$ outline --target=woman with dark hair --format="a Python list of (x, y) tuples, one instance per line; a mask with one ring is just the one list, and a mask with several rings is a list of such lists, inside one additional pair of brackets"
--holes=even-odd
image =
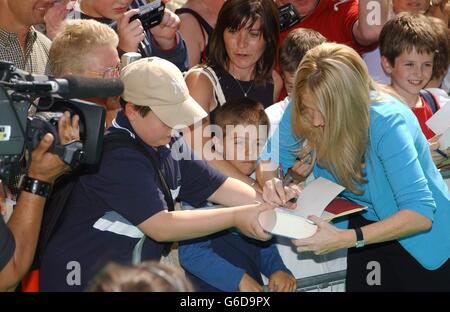
[[(212, 112), (219, 106), (227, 101), (243, 97), (248, 97), (261, 103), (266, 107), (274, 103), (278, 97), (282, 84), (281, 78), (273, 69), (279, 32), (279, 19), (276, 4), (271, 0), (230, 0), (225, 2), (219, 13), (216, 26), (209, 42), (206, 64), (191, 69), (186, 76), (186, 80), (191, 96), (208, 112)], [(232, 177), (238, 178), (252, 185), (255, 182), (231, 167), (227, 166), (226, 162), (207, 159), (209, 163), (224, 173)], [(191, 144), (192, 148), (200, 155), (204, 155), (204, 144), (208, 138), (203, 138), (202, 144)], [(210, 115), (203, 120), (202, 127), (207, 127), (210, 123)]]

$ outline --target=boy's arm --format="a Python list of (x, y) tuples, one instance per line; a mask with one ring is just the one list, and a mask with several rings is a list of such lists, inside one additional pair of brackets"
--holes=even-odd
[(149, 56), (156, 56), (167, 60), (171, 62), (177, 66), (182, 72), (187, 71), (189, 64), (188, 54), (185, 42), (180, 33), (176, 31), (176, 38), (175, 36), (176, 43), (175, 47), (171, 49), (167, 50), (161, 48), (156, 42), (154, 37), (152, 35), (152, 46), (151, 48), (153, 54)]
[(261, 192), (261, 190), (257, 185), (254, 180), (249, 177), (241, 172), (229, 162), (226, 160), (212, 160), (208, 161), (209, 166), (210, 165), (221, 172), (225, 175), (232, 178), (237, 179), (258, 190), (258, 192)]
[(179, 242), (179, 254), (180, 262), (184, 269), (202, 280), (208, 284), (222, 291), (226, 291), (230, 292), (239, 290), (239, 285), (245, 271), (240, 268), (233, 265), (215, 253), (211, 247), (211, 240), (206, 238), (200, 240)]
[[(46, 198), (26, 191), (22, 191), (19, 196), (13, 213), (8, 223), (8, 227), (14, 238), (15, 242), (15, 250), (12, 257), (0, 273), (0, 291), (12, 290), (28, 270), (33, 260), (39, 234)], [(29, 177), (52, 184), (60, 174), (68, 171), (68, 167), (56, 154), (52, 154), (47, 151), (50, 147), (54, 139), (51, 135), (46, 134), (41, 141), (36, 149), (32, 153), (32, 159), (28, 174)]]
[(208, 198), (208, 202), (209, 201), (220, 204), (226, 206), (236, 206), (241, 205), (252, 204), (256, 202), (264, 202), (264, 201), (260, 193), (256, 192), (254, 188), (243, 182), (237, 179), (231, 178), (227, 178), (223, 184)]
[(261, 248), (261, 272), (269, 279), (268, 284), (268, 288), (270, 292), (294, 292), (296, 289), (296, 280), (294, 276), (288, 268), (284, 264), (278, 251), (275, 244), (267, 242), (269, 245), (265, 248)]
[(259, 162), (256, 169), (256, 178), (260, 187), (262, 187), (266, 181), (278, 176), (278, 165), (281, 164), (283, 170), (283, 174), (286, 174), (288, 169), (294, 165), (297, 157), (297, 151), (301, 148), (303, 141), (296, 137), (293, 133), (291, 125), (291, 118), (292, 102), (290, 102), (284, 112), (279, 124), (267, 141), (262, 152), (258, 158)]
[(154, 240), (160, 242), (179, 241), (202, 237), (224, 230), (231, 227), (237, 227), (244, 235), (261, 240), (269, 240), (271, 236), (266, 233), (258, 222), (258, 217), (261, 212), (269, 208), (269, 206), (257, 204), (230, 208), (222, 208), (202, 210), (198, 209), (186, 211), (175, 211), (169, 212), (166, 210), (161, 211), (153, 215), (138, 225), (139, 229)]
[(286, 267), (283, 261), (275, 244), (267, 241), (267, 247), (263, 247), (260, 252), (261, 258), (261, 271), (266, 277), (270, 277), (274, 272), (279, 271), (283, 271), (288, 273), (292, 275), (291, 271)]
[(382, 28), (388, 19), (389, 11), (389, 0), (380, 0), (376, 1), (370, 0), (359, 0), (358, 15), (358, 19), (353, 25), (353, 34), (356, 40), (360, 45), (365, 46), (370, 45), (378, 41), (378, 38)]

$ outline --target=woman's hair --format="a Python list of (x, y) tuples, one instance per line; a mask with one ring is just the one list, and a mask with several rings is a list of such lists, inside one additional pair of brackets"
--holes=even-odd
[(279, 18), (277, 8), (273, 0), (229, 0), (224, 3), (219, 13), (216, 26), (208, 44), (207, 65), (219, 65), (227, 69), (229, 61), (229, 57), (226, 51), (224, 39), (224, 33), (226, 29), (234, 31), (242, 29), (244, 27), (252, 27), (258, 19), (260, 21), (262, 35), (265, 41), (265, 50), (255, 66), (254, 75), (255, 82), (258, 84), (267, 82), (272, 80), (272, 71), (276, 55), (279, 35)]
[(86, 70), (89, 65), (85, 56), (93, 47), (102, 46), (112, 46), (117, 47), (119, 40), (118, 36), (112, 28), (104, 24), (91, 19), (84, 20), (69, 20), (64, 22), (53, 40), (49, 54), (49, 61), (52, 74), (57, 77), (62, 76), (65, 69), (69, 68), (76, 73), (81, 73)]
[[(294, 85), (293, 108), (291, 120), (293, 131), (298, 137), (306, 139), (312, 148), (316, 150), (318, 163), (329, 169), (341, 184), (354, 193), (360, 193), (354, 183), (366, 183), (361, 167), (368, 142), (369, 116), (369, 109), (371, 102), (370, 91), (375, 89), (375, 85), (369, 76), (366, 66), (358, 54), (351, 48), (345, 45), (333, 43), (324, 43), (308, 51), (300, 64)], [(324, 127), (315, 127), (305, 112), (305, 104), (318, 110), (324, 118)], [(306, 93), (310, 99), (311, 103), (303, 103), (303, 97)]]
[(91, 292), (189, 292), (193, 291), (192, 285), (188, 281), (181, 270), (175, 267), (152, 261), (148, 261), (135, 266), (125, 266), (114, 263), (107, 264), (88, 284), (86, 291)]

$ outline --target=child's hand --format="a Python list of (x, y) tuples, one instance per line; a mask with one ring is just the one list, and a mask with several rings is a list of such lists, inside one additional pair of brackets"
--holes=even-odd
[(256, 205), (248, 205), (235, 208), (234, 215), (234, 226), (238, 228), (241, 232), (243, 234), (248, 237), (260, 240), (268, 240), (272, 238), (271, 235), (264, 231), (259, 222), (259, 214), (267, 209), (271, 209), (275, 208), (269, 204), (258, 204)]
[(270, 292), (295, 292), (296, 288), (296, 280), (294, 276), (286, 272), (282, 271), (276, 271), (270, 276), (269, 281), (268, 287)]
[(139, 43), (144, 40), (145, 36), (141, 21), (137, 19), (130, 22), (130, 18), (135, 15), (139, 14), (139, 10), (135, 9), (125, 12), (117, 22), (117, 32), (119, 36), (119, 47), (122, 51), (127, 52), (136, 52), (138, 49)]
[(177, 43), (176, 33), (180, 26), (181, 21), (177, 15), (169, 10), (165, 9), (163, 18), (160, 24), (154, 27), (150, 30), (153, 36), (159, 47), (165, 50), (171, 49), (175, 47)]
[[(440, 150), (440, 146), (438, 141), (441, 135), (437, 135), (432, 138), (428, 140), (429, 144), (430, 151), (433, 159), (434, 164), (438, 164), (450, 156), (450, 147), (445, 150)], [(439, 148), (440, 152), (437, 151)], [(447, 155), (447, 157), (444, 156)]]
[(289, 169), (289, 173), (295, 177), (293, 177), (296, 182), (301, 182), (305, 180), (309, 175), (312, 171), (314, 164), (314, 162), (309, 162), (305, 163), (300, 160), (296, 160), (293, 166)]
[(244, 292), (262, 292), (263, 289), (262, 286), (246, 273), (245, 272), (239, 284), (239, 291)]
[(290, 174), (296, 175), (295, 179), (297, 183), (305, 180), (311, 172), (313, 168), (315, 161), (315, 154), (313, 150), (307, 145), (303, 147), (298, 153), (297, 158), (294, 164), (290, 169)]

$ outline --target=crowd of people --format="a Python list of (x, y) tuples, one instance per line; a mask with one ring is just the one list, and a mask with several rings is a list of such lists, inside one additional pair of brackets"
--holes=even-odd
[[(450, 191), (444, 177), (449, 170), (450, 147), (443, 145), (442, 134), (433, 132), (427, 121), (450, 101), (450, 3), (444, 0), (189, 0), (176, 10), (162, 9), (159, 23), (145, 30), (138, 14), (148, 1), (155, 8), (168, 4), (171, 0), (0, 0), (0, 61), (7, 61), (32, 74), (120, 80), (125, 88), (121, 96), (83, 98), (104, 108), (105, 116), (102, 158), (95, 168), (74, 170), (49, 149), (55, 141), (62, 146), (82, 139), (83, 119), (72, 112), (60, 112), (57, 134), (46, 134), (21, 163), (23, 173), (17, 193), (8, 188), (9, 181), (0, 181), (0, 203), (2, 215), (14, 205), (9, 221), (0, 217), (0, 290), (81, 291), (261, 291), (266, 283), (269, 291), (296, 291), (296, 278), (346, 268), (346, 291), (450, 291)], [(308, 217), (318, 228), (310, 238), (288, 240), (265, 232), (258, 220), (260, 213), (274, 208), (303, 209), (295, 202), (304, 185), (322, 177), (345, 187), (340, 196), (367, 207), (364, 211), (328, 224), (317, 216)], [(367, 263), (375, 261), (381, 265), (380, 283), (367, 283)], [(296, 17), (289, 27), (280, 28), (280, 9), (290, 5)], [(162, 258), (177, 252), (179, 269), (160, 263)], [(131, 53), (139, 53), (137, 60), (125, 65), (121, 60)], [(57, 201), (63, 203), (51, 217)], [(52, 220), (51, 232), (44, 220)]]

